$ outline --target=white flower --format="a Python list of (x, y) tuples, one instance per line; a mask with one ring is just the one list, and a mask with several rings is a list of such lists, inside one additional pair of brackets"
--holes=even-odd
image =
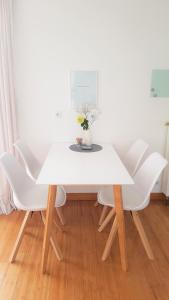
[(89, 127), (91, 127), (91, 126), (97, 119), (100, 113), (100, 111), (98, 109), (90, 108), (88, 104), (83, 105), (79, 106), (79, 109), (78, 107), (77, 111), (80, 115), (84, 115), (82, 116), (87, 119)]
[(100, 112), (96, 109), (93, 109), (89, 111), (89, 113), (88, 111), (86, 115), (88, 122), (89, 120), (90, 126), (95, 122), (93, 121), (96, 121), (98, 117)]

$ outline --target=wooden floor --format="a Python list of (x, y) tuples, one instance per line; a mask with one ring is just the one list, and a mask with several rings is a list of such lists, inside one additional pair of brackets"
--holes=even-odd
[(97, 233), (97, 226), (101, 209), (100, 207), (93, 207), (93, 201), (69, 201), (63, 210), (67, 220), (64, 233), (56, 232), (57, 238), (62, 249), (65, 258), (63, 262), (59, 263), (56, 260), (53, 252), (50, 248), (48, 267), (48, 274), (41, 276), (40, 269), (41, 253), (43, 233), (43, 225), (41, 221), (39, 212), (34, 214), (29, 224), (15, 263), (10, 265), (7, 261), (23, 217), (22, 212), (15, 212), (8, 216), (0, 216), (0, 300), (18, 300), (22, 299), (41, 300), (50, 300), (54, 299), (61, 300), (114, 300), (118, 299), (123, 300), (169, 300), (169, 207), (166, 207), (163, 202), (153, 201), (151, 205), (144, 211), (140, 214), (156, 258), (154, 262), (148, 260), (136, 230), (128, 213), (126, 216), (127, 247), (129, 267), (129, 271), (125, 273), (121, 271), (118, 243), (116, 238), (111, 255), (106, 262), (101, 262), (100, 258), (108, 235), (108, 228), (102, 233)]

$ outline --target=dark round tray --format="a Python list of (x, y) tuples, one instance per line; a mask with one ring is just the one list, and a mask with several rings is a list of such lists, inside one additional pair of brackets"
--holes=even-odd
[(69, 147), (72, 151), (86, 153), (93, 152), (97, 152), (102, 150), (102, 146), (101, 146), (97, 144), (92, 144), (92, 148), (90, 149), (82, 149), (80, 145), (76, 144), (73, 144), (70, 146)]

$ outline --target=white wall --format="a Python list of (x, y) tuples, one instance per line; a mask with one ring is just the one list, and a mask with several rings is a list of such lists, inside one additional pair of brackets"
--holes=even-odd
[[(169, 68), (169, 38), (168, 34), (169, 22), (168, 14), (169, 8), (169, 1), (165, 0), (47, 0), (14, 0), (15, 70), (18, 119), (19, 135), (25, 139), (42, 161), (43, 160), (52, 141), (57, 140), (73, 140), (79, 131), (74, 119), (74, 114), (71, 110), (69, 80), (69, 70), (99, 70), (99, 104), (102, 114), (93, 127), (93, 135), (96, 141), (104, 141), (116, 144), (117, 148), (125, 150), (132, 141), (138, 137), (145, 139), (151, 145), (150, 149), (159, 151), (163, 154), (165, 132), (164, 123), (169, 120), (169, 99), (150, 99), (150, 90), (151, 70), (155, 68)], [(62, 119), (56, 119), (55, 114), (57, 110), (64, 110)]]

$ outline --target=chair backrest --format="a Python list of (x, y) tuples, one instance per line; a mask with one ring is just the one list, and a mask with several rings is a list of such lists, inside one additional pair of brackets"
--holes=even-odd
[(34, 187), (35, 183), (31, 179), (26, 173), (26, 172), (13, 155), (5, 152), (0, 157), (0, 164), (8, 181), (13, 192), (15, 196), (14, 199), (14, 203), (17, 208), (20, 208), (20, 204), (22, 201), (22, 196), (24, 192)]
[(26, 143), (21, 140), (17, 140), (14, 144), (14, 146), (17, 150), (19, 152), (20, 156), (22, 159), (24, 163), (24, 165), (29, 176), (34, 180), (36, 180), (41, 168), (41, 166), (40, 164), (29, 148), (26, 144)]
[(127, 152), (123, 160), (126, 167), (131, 176), (135, 176), (134, 175), (138, 169), (138, 168), (143, 157), (149, 146), (147, 143), (140, 139), (138, 139), (133, 143)]
[(142, 196), (143, 201), (141, 205), (143, 207), (147, 206), (149, 202), (150, 194), (154, 187), (157, 180), (168, 163), (166, 159), (161, 155), (159, 153), (155, 152), (150, 155), (149, 156), (144, 162), (137, 172), (136, 173), (133, 178), (136, 187), (139, 192)]

